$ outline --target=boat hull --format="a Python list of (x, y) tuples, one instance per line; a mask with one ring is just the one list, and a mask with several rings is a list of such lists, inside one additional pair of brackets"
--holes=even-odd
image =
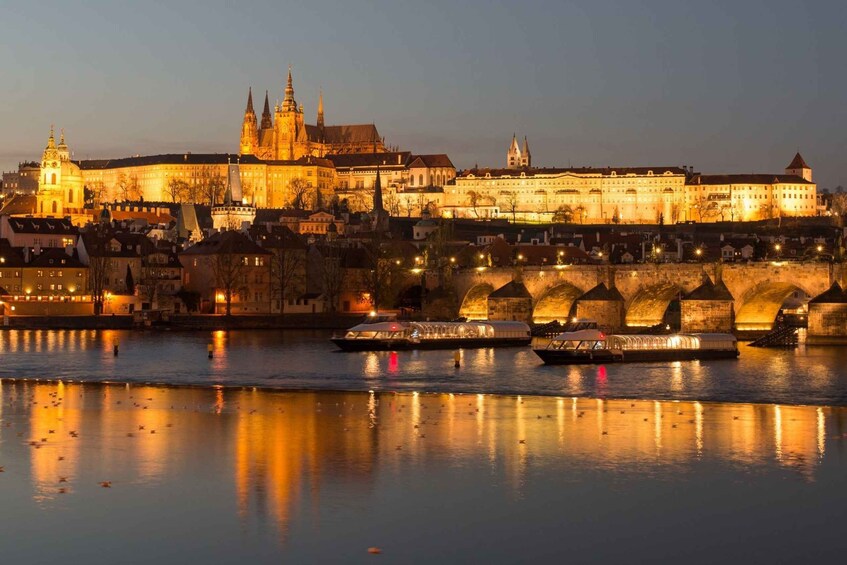
[(421, 340), (417, 342), (404, 339), (357, 339), (333, 338), (332, 342), (344, 351), (382, 351), (415, 350), (462, 349), (470, 349), (496, 347), (514, 347), (530, 345), (531, 337), (520, 338), (444, 339)]
[(736, 359), (740, 353), (736, 350), (631, 350), (621, 352), (613, 352), (609, 350), (599, 350), (589, 351), (534, 349), (533, 351), (547, 364), (557, 365), (566, 364), (599, 364), (625, 362), (654, 362), (723, 359)]

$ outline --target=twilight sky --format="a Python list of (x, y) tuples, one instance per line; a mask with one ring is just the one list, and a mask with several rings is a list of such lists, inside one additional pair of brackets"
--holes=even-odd
[(318, 90), (323, 87), (327, 124), (375, 122), (387, 142), (418, 153), (446, 152), (458, 167), (503, 165), (512, 132), (529, 137), (535, 166), (629, 166), (694, 165), (701, 172), (781, 172), (798, 148), (812, 167), (820, 188), (847, 184), (843, 160), (847, 146), (847, 82), (844, 35), (847, 24), (847, 5), (842, 0), (807, 2), (741, 0), (700, 2), (527, 0), (503, 2), (477, 0), (375, 1), (331, 0), (74, 2), (0, 0), (0, 170), (12, 170), (21, 159), (39, 159), (51, 123), (64, 128), (75, 158), (99, 158), (172, 152), (236, 152), (248, 85), (256, 92), (257, 113), (266, 88), (272, 100), (281, 99), (287, 65), (294, 64), (295, 97), (314, 124)]

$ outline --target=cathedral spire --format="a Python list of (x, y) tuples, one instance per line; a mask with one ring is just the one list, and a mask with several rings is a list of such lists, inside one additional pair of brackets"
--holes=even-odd
[(289, 65), (286, 88), (285, 89), (285, 94), (283, 102), (283, 111), (297, 111), (297, 105), (294, 98), (293, 79), (292, 81), (291, 65)]
[(246, 113), (254, 113), (252, 94), (252, 87), (249, 87), (248, 92), (248, 97), (247, 106), (245, 112)]
[(322, 88), (319, 92), (319, 97), (317, 115), (317, 127), (323, 129), (324, 125), (324, 110), (322, 92)]
[(254, 155), (258, 147), (258, 140), (257, 121), (253, 106), (252, 93), (251, 86), (248, 91), (248, 99), (241, 130), (241, 136), (239, 153), (242, 155)]
[(523, 149), (521, 157), (521, 166), (528, 168), (532, 166), (531, 161), (531, 155), (530, 150), (528, 144), (527, 138), (525, 135), (524, 140)]
[(268, 129), (272, 128), (272, 119), (269, 106), (268, 92), (266, 89), (266, 93), (264, 103), (264, 107), (262, 115), (261, 126), (262, 129)]
[(47, 148), (50, 149), (55, 149), (54, 128), (54, 127), (51, 123), (50, 130), (50, 134), (48, 140)]

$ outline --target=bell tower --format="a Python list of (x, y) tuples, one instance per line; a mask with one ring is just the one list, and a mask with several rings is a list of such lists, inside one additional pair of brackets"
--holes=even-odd
[(522, 157), (515, 133), (514, 135), (507, 153), (507, 168), (512, 169), (520, 168), (522, 164)]

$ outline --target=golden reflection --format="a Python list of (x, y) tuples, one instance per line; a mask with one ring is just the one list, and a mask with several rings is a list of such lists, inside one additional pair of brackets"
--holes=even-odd
[(670, 384), (670, 391), (678, 392), (684, 388), (683, 381), (683, 375), (682, 362), (676, 361), (671, 363), (670, 368), (671, 377)]
[(379, 365), (379, 358), (377, 353), (373, 352), (365, 353), (364, 376), (370, 378), (376, 378), (381, 376), (382, 372)]
[(732, 469), (767, 467), (784, 468), (811, 480), (825, 457), (827, 436), (847, 427), (847, 409), (824, 409), (816, 407), (617, 400), (410, 393), (277, 393), (223, 388), (189, 389), (143, 386), (69, 384), (0, 380), (1, 417), (14, 428), (0, 428), (0, 455), (6, 462), (18, 451), (28, 463), (32, 494), (42, 505), (54, 500), (63, 487), (73, 496), (79, 485), (113, 480), (115, 485), (150, 485), (203, 471), (203, 479), (223, 481), (217, 496), (231, 497), (234, 509), (244, 523), (269, 520), (284, 538), (306, 502), (322, 495), (323, 484), (343, 480), (345, 488), (370, 489), (390, 471), (399, 475), (439, 465), (465, 466), (476, 458), (487, 464), (493, 480), (520, 494), (531, 467), (557, 473), (576, 473), (583, 469), (656, 474), (677, 472), (680, 467), (731, 462)]
[(657, 454), (662, 449), (662, 415), (661, 402), (655, 401), (653, 406), (654, 432), (654, 443)]
[(224, 394), (223, 387), (217, 386), (215, 389), (215, 413), (219, 415), (222, 413), (225, 404), (224, 399)]

